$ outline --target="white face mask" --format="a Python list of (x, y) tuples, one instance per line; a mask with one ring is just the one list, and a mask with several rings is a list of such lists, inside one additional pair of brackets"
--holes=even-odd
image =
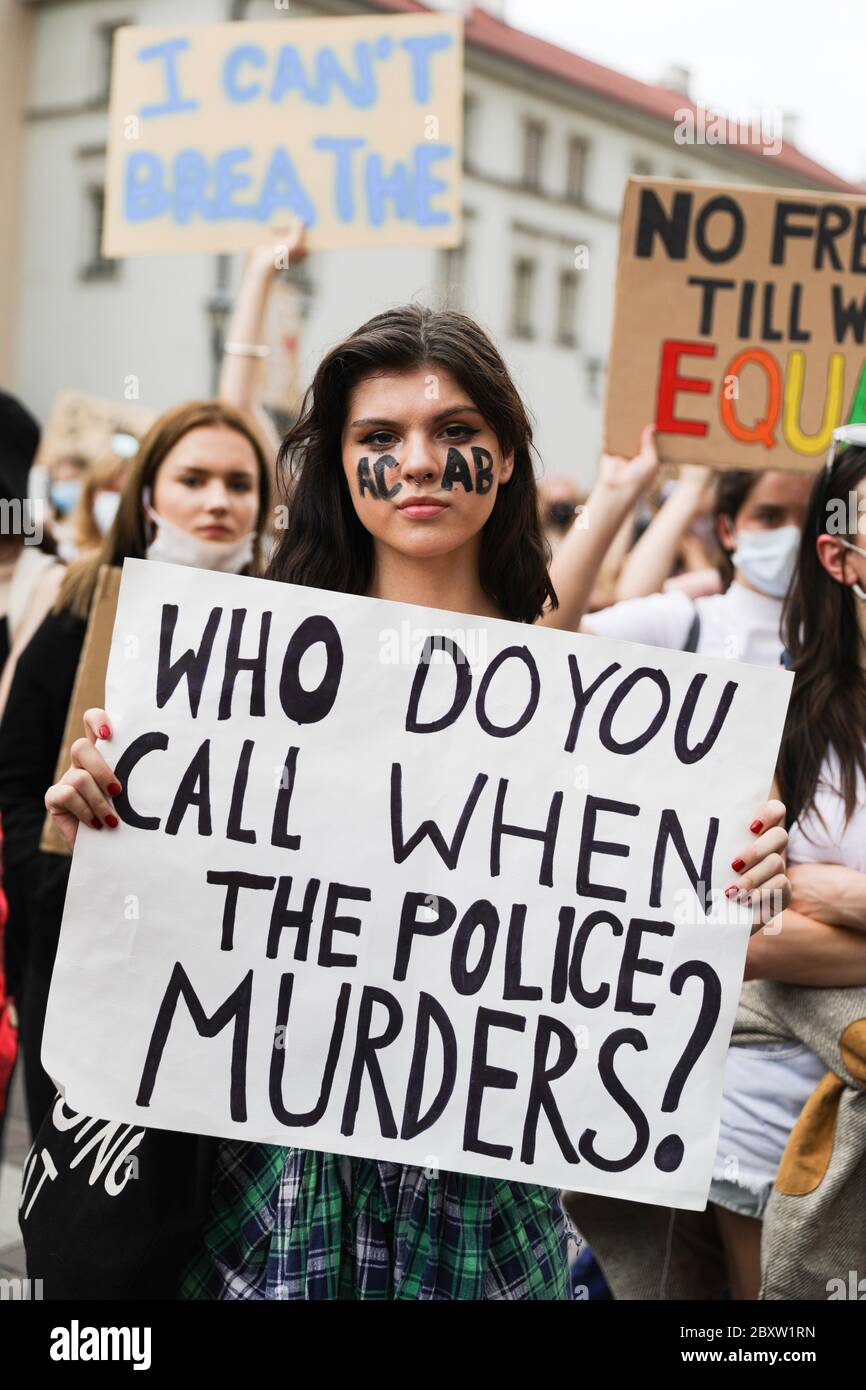
[(780, 598), (784, 596), (795, 570), (801, 535), (800, 529), (795, 525), (764, 530), (742, 530), (737, 533), (735, 549), (731, 557), (735, 569), (751, 584), (761, 592), (771, 597)]
[(98, 490), (93, 498), (92, 509), (94, 520), (101, 534), (105, 535), (113, 523), (120, 501), (120, 493), (113, 490)]
[(146, 497), (143, 503), (146, 515), (152, 519), (158, 528), (156, 536), (147, 547), (146, 556), (151, 559), (210, 570), (215, 570), (238, 574), (253, 558), (253, 545), (256, 533), (251, 531), (236, 541), (215, 541), (195, 536), (161, 517), (154, 511)]
[[(842, 545), (866, 557), (866, 550), (847, 541), (839, 537)], [(862, 601), (866, 601), (866, 591), (857, 583), (851, 586), (855, 595)]]

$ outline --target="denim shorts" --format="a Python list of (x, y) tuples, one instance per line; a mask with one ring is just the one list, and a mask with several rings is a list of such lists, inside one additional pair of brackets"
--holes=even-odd
[[(709, 1200), (735, 1213), (762, 1219), (790, 1133), (812, 1091), (827, 1068), (806, 1046), (794, 1040), (729, 1047), (725, 1068), (718, 1144)], [(729, 1166), (733, 1158), (739, 1161), (732, 1172)]]
[(709, 1201), (738, 1214), (762, 1220), (772, 1188), (770, 1183), (758, 1193), (729, 1180), (713, 1179), (709, 1192)]

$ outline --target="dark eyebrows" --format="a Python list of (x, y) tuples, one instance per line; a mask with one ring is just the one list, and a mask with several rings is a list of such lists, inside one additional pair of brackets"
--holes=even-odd
[[(234, 468), (229, 470), (224, 476), (233, 479), (255, 477), (255, 469), (251, 467), (248, 468)], [(211, 469), (203, 465), (189, 464), (184, 464), (180, 466), (180, 471), (186, 473), (190, 473), (208, 476), (212, 473)]]
[[(432, 419), (431, 423), (435, 425), (447, 418), (456, 414), (471, 413), (481, 417), (481, 412), (477, 408), (467, 403), (449, 407), (437, 413)], [(393, 428), (398, 426), (400, 422), (380, 417), (366, 417), (352, 422), (350, 428), (372, 426)]]
[(460, 413), (471, 413), (481, 417), (481, 411), (469, 403), (450, 407), (438, 413), (433, 419), (433, 424), (438, 423), (452, 415)]

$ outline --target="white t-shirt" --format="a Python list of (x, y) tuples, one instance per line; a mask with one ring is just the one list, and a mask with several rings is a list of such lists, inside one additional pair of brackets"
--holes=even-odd
[(695, 600), (680, 592), (661, 593), (620, 602), (585, 617), (581, 628), (592, 634), (680, 650), (684, 649), (696, 611), (700, 619), (697, 654), (777, 667), (780, 663), (783, 647), (780, 631), (782, 600), (758, 593), (735, 580), (724, 594), (706, 595)]
[(793, 864), (811, 863), (836, 864), (866, 873), (866, 787), (862, 775), (858, 773), (855, 809), (846, 827), (844, 816), (844, 802), (840, 794), (841, 782), (838, 756), (831, 752), (821, 769), (812, 810), (792, 826), (789, 836), (788, 859)]

